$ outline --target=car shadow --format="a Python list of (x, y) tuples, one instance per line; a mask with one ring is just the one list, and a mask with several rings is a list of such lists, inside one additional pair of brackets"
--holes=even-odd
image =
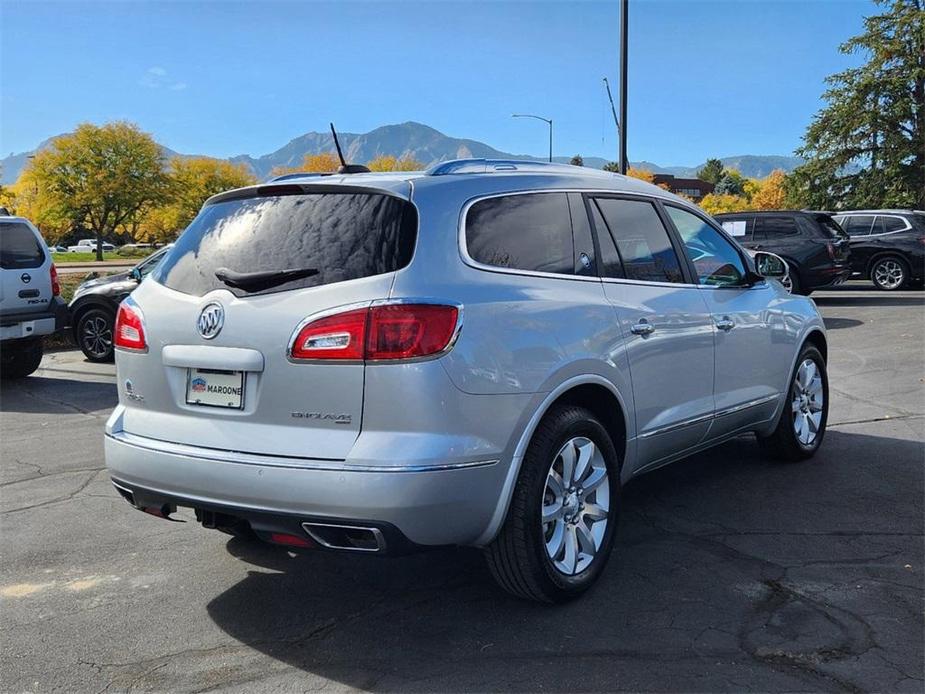
[(118, 391), (112, 382), (100, 382), (33, 375), (26, 378), (10, 381), (0, 381), (0, 410), (4, 413), (32, 413), (65, 414), (82, 413), (113, 409), (118, 402)]
[(864, 324), (864, 321), (854, 319), (834, 317), (823, 317), (823, 319), (825, 326), (828, 330), (835, 330), (856, 327)]
[(879, 292), (857, 296), (813, 296), (815, 303), (819, 306), (882, 306), (886, 307), (919, 306), (925, 305), (925, 294), (918, 296), (897, 296), (887, 292)]
[[(403, 558), (380, 558), (318, 552), (296, 555), (279, 548), (232, 538), (226, 550), (253, 567), (245, 578), (206, 605), (209, 616), (227, 635), (263, 654), (313, 676), (372, 691), (602, 690), (662, 688), (679, 692), (741, 689), (732, 682), (761, 681), (761, 689), (830, 688), (826, 667), (837, 667), (839, 660), (860, 658), (870, 647), (870, 636), (861, 621), (819, 587), (811, 601), (790, 586), (807, 570), (818, 585), (841, 585), (848, 567), (874, 583), (870, 595), (903, 594), (913, 607), (921, 596), (923, 443), (830, 430), (818, 457), (798, 465), (767, 461), (749, 436), (646, 475), (626, 487), (614, 554), (598, 585), (579, 600), (555, 607), (512, 599), (495, 587), (477, 550), (442, 549)], [(921, 672), (922, 618), (912, 606), (908, 620), (893, 633), (877, 636), (884, 650), (895, 637), (912, 653), (907, 671)], [(885, 543), (919, 569), (913, 578), (889, 563), (871, 564), (864, 558), (885, 553)], [(787, 652), (794, 662), (814, 662), (814, 667), (775, 666), (777, 652)], [(882, 450), (891, 450), (889, 468), (871, 464)], [(296, 679), (308, 686), (325, 686), (320, 680)], [(878, 688), (876, 681), (859, 688)]]

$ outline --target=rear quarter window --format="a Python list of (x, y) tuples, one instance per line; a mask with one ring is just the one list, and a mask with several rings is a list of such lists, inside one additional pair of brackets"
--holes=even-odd
[[(417, 213), (412, 203), (387, 194), (330, 192), (277, 195), (227, 200), (205, 206), (152, 274), (156, 281), (174, 290), (199, 296), (218, 288), (228, 289), (238, 296), (261, 294), (318, 286), (392, 272), (404, 267), (411, 261), (417, 235)], [(227, 286), (215, 274), (220, 268), (243, 274), (307, 269), (318, 270), (315, 274), (254, 292)]]
[(44, 244), (27, 224), (20, 222), (0, 223), (0, 268), (5, 269), (36, 268), (41, 266), (45, 260)]

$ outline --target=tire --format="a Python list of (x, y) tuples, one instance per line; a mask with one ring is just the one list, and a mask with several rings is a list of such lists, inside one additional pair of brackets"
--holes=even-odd
[[(788, 395), (774, 431), (769, 437), (759, 437), (759, 443), (775, 457), (783, 461), (796, 462), (810, 458), (815, 454), (821, 445), (826, 429), (829, 401), (829, 392), (825, 360), (817, 348), (810, 344), (806, 344), (801, 351), (789, 381)], [(811, 362), (819, 379), (818, 387), (814, 387), (811, 381), (804, 389), (797, 378), (802, 378), (809, 370), (801, 372), (807, 362)], [(813, 409), (815, 405), (819, 406), (818, 410)]]
[(909, 266), (902, 258), (895, 256), (884, 256), (876, 260), (872, 265), (870, 271), (870, 279), (877, 288), (884, 291), (895, 291), (901, 289), (909, 278)]
[[(589, 410), (575, 406), (558, 406), (550, 410), (540, 422), (528, 446), (514, 490), (506, 519), (497, 537), (484, 551), (492, 576), (502, 588), (519, 598), (550, 603), (562, 602), (578, 597), (592, 585), (602, 572), (611, 553), (620, 506), (619, 457), (606, 430)], [(549, 487), (552, 471), (562, 479), (567, 477), (567, 459), (572, 457), (579, 482), (572, 484), (573, 492), (565, 484), (558, 487), (563, 493), (555, 494)], [(547, 524), (543, 522), (544, 508), (554, 517)]]
[(790, 275), (791, 283), (791, 294), (796, 295), (808, 296), (811, 292), (804, 289), (803, 283), (801, 281), (798, 272), (794, 272)]
[(35, 372), (40, 365), (43, 355), (43, 344), (41, 338), (13, 342), (0, 346), (0, 378), (6, 380), (24, 378)]
[(93, 308), (80, 314), (74, 329), (74, 336), (78, 346), (89, 361), (98, 363), (114, 361), (113, 334), (115, 319), (114, 314), (106, 309), (98, 308)]

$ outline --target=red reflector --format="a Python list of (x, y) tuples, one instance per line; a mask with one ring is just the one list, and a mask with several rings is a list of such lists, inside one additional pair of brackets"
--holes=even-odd
[(420, 304), (397, 304), (373, 307), (370, 311), (370, 318), (366, 344), (366, 358), (372, 360), (410, 359), (439, 353), (449, 345), (455, 331), (458, 317), (458, 308), (451, 306)]
[(455, 334), (459, 317), (459, 309), (454, 306), (427, 304), (390, 304), (348, 311), (312, 321), (301, 328), (292, 344), (289, 356), (298, 360), (399, 360), (423, 357), (440, 353), (448, 347)]
[(119, 305), (115, 324), (114, 345), (118, 348), (135, 351), (143, 351), (147, 349), (145, 333), (141, 313), (124, 302)]
[(284, 545), (309, 548), (315, 547), (315, 544), (309, 539), (289, 534), (275, 533), (270, 534), (270, 540), (274, 543)]
[(51, 264), (50, 269), (50, 278), (53, 296), (59, 296), (61, 292), (60, 291), (60, 285), (58, 277), (58, 273), (54, 264)]

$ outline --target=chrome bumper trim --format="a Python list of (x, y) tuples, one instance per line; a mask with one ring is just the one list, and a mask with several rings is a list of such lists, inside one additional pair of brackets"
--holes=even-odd
[(432, 472), (485, 467), (496, 465), (500, 461), (496, 459), (447, 464), (378, 466), (352, 464), (342, 461), (266, 455), (193, 446), (143, 437), (120, 431), (106, 434), (106, 437), (119, 443), (146, 450), (172, 455), (224, 462), (297, 469), (345, 472), (380, 473), (409, 473)]

